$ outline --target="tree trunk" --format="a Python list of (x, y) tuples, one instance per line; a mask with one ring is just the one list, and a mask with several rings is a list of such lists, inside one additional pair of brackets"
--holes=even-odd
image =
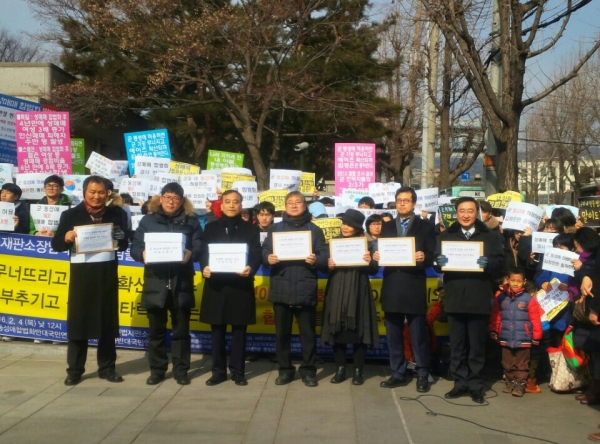
[(450, 159), (452, 154), (450, 139), (450, 121), (451, 99), (452, 75), (452, 55), (451, 48), (446, 40), (444, 51), (442, 86), (442, 99), (440, 117), (440, 170), (439, 189), (445, 189), (451, 187), (450, 172)]
[(502, 132), (505, 137), (505, 141), (500, 139), (494, 135), (494, 137), (498, 151), (496, 163), (496, 167), (498, 174), (499, 182), (498, 186), (500, 192), (508, 191), (510, 190), (515, 191), (519, 191), (518, 176), (517, 149), (518, 145), (519, 121), (519, 116), (513, 116), (511, 123), (504, 127)]

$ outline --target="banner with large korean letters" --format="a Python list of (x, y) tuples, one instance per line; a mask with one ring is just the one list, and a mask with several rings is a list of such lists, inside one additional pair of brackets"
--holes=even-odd
[(600, 227), (600, 196), (587, 196), (578, 198), (579, 212), (579, 216), (581, 221), (585, 226), (594, 227)]
[(259, 203), (258, 198), (258, 187), (257, 182), (253, 181), (238, 181), (233, 183), (232, 189), (237, 191), (243, 196), (242, 204), (243, 209), (251, 209)]
[(436, 212), (438, 209), (438, 204), (439, 188), (428, 188), (426, 189), (416, 190), (417, 198), (417, 205), (420, 211), (426, 211), (429, 213)]
[(278, 190), (299, 191), (301, 179), (303, 172), (295, 170), (290, 170), (270, 169), (270, 182), (269, 189), (274, 190)]
[(269, 190), (259, 194), (258, 197), (260, 202), (271, 202), (275, 207), (275, 211), (285, 211), (285, 198), (289, 192), (286, 190)]
[(159, 158), (144, 156), (136, 156), (134, 163), (135, 177), (148, 177), (153, 178), (158, 174), (169, 173), (170, 169), (170, 165), (171, 161), (167, 158)]
[(135, 169), (135, 158), (138, 156), (143, 156), (166, 159), (171, 159), (170, 145), (167, 129), (156, 129), (148, 131), (129, 133), (125, 133), (124, 135), (130, 174), (132, 175), (136, 174)]
[(541, 220), (544, 214), (544, 210), (534, 205), (522, 202), (509, 202), (505, 213), (503, 224), (503, 229), (511, 229), (520, 231), (524, 231), (527, 226), (533, 232), (537, 231)]
[(21, 198), (25, 200), (37, 200), (41, 199), (45, 196), (44, 187), (44, 181), (50, 175), (47, 173), (19, 173), (16, 177), (16, 184), (21, 188), (22, 192)]
[(166, 184), (171, 183), (179, 183), (179, 176), (175, 174), (167, 173), (158, 173), (150, 180), (149, 187), (149, 198), (156, 195), (159, 195), (162, 189)]
[(18, 164), (17, 155), (15, 116), (17, 112), (33, 112), (42, 110), (42, 105), (38, 103), (33, 102), (6, 95), (0, 94), (0, 163), (8, 163), (16, 166)]
[(340, 196), (343, 189), (362, 189), (367, 190), (370, 183), (375, 183), (375, 162), (376, 148), (375, 144), (353, 143), (335, 143), (335, 158), (334, 162), (335, 170), (335, 195)]
[(120, 184), (119, 189), (120, 194), (126, 193), (130, 195), (135, 203), (142, 203), (147, 201), (149, 197), (150, 179), (146, 178), (123, 178)]

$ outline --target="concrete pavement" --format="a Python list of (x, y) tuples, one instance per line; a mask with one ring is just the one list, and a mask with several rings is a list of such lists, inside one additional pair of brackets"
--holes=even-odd
[[(487, 394), (488, 405), (480, 406), (465, 397), (450, 403), (442, 398), (453, 383), (439, 379), (428, 394), (419, 398), (413, 382), (405, 387), (389, 390), (380, 388), (378, 384), (390, 374), (385, 363), (368, 365), (365, 370), (366, 381), (363, 386), (352, 386), (349, 380), (338, 385), (328, 383), (335, 370), (331, 361), (319, 366), (318, 388), (306, 388), (298, 378), (289, 386), (276, 386), (277, 365), (264, 360), (247, 363), (248, 387), (238, 387), (231, 381), (209, 388), (204, 383), (210, 376), (211, 356), (192, 355), (192, 385), (181, 387), (171, 378), (156, 386), (146, 386), (145, 381), (149, 374), (144, 352), (118, 350), (117, 370), (126, 381), (115, 385), (96, 378), (95, 348), (91, 348), (84, 381), (75, 387), (64, 387), (66, 346), (16, 341), (0, 344), (0, 444), (55, 443), (119, 443), (261, 443), (409, 443), (476, 443), (495, 444), (553, 442), (562, 444), (587, 442), (587, 434), (596, 431), (600, 418), (596, 409), (580, 405), (572, 395), (552, 394), (544, 383), (542, 394), (517, 398), (501, 393), (502, 383), (495, 383)], [(510, 432), (537, 438), (533, 439), (503, 432)]]

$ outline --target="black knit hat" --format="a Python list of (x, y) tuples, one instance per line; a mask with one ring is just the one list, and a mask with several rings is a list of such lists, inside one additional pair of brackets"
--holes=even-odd
[(181, 185), (175, 182), (172, 182), (167, 184), (163, 187), (161, 191), (161, 195), (163, 195), (166, 193), (173, 193), (177, 195), (181, 198), (185, 197), (184, 196), (184, 191)]
[(363, 224), (365, 220), (365, 217), (363, 213), (357, 210), (353, 209), (349, 209), (342, 215), (342, 223), (343, 223), (358, 230), (363, 230)]

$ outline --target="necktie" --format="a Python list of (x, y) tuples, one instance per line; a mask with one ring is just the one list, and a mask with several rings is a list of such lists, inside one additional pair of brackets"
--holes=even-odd
[(401, 221), (401, 236), (405, 236), (406, 232), (407, 232), (407, 228), (409, 220), (410, 219), (405, 219)]
[(464, 233), (467, 240), (469, 240), (471, 236), (471, 233), (470, 232), (466, 232)]

